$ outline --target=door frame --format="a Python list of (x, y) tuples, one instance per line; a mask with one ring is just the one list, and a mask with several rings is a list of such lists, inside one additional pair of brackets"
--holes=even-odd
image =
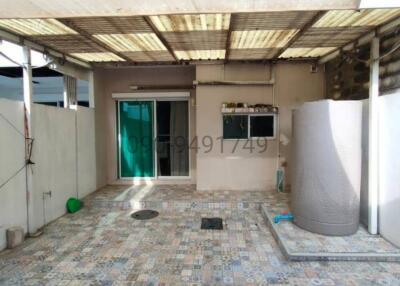
[[(159, 179), (164, 180), (184, 180), (191, 179), (192, 175), (191, 164), (192, 162), (190, 145), (191, 139), (191, 122), (190, 99), (190, 92), (159, 92), (155, 93), (116, 93), (111, 96), (116, 99), (117, 105), (117, 144), (117, 153), (118, 167), (117, 174), (119, 179), (124, 180), (133, 180), (137, 179), (142, 180), (155, 180)], [(120, 102), (124, 102), (126, 101), (149, 101), (153, 102), (153, 153), (154, 157), (153, 159), (154, 177), (121, 177), (121, 143), (120, 120)], [(189, 172), (188, 176), (158, 176), (158, 164), (157, 160), (158, 156), (157, 151), (157, 147), (155, 143), (157, 138), (157, 101), (186, 101), (188, 110), (188, 149), (189, 147), (188, 156), (188, 164)]]

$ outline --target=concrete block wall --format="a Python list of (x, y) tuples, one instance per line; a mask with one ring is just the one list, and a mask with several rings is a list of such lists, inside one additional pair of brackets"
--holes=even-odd
[(16, 131), (24, 132), (23, 102), (4, 99), (0, 98), (0, 184), (3, 184), (19, 170), (20, 172), (6, 184), (0, 188), (0, 250), (6, 247), (6, 229), (14, 225), (22, 226), (26, 232), (27, 222), (26, 197), (25, 188), (25, 169), (20, 170), (25, 165), (25, 141), (23, 136)]
[[(218, 137), (222, 137), (222, 122), (221, 107), (223, 102), (246, 102), (250, 104), (262, 103), (267, 104), (273, 104), (273, 87), (252, 85), (242, 86), (198, 86), (196, 92), (196, 133), (200, 141), (205, 136), (211, 136), (214, 140), (215, 148), (210, 152), (205, 152), (206, 148), (199, 149), (197, 156), (197, 189), (202, 190), (271, 190), (275, 185), (276, 172), (278, 164), (278, 144), (280, 144), (280, 153), (290, 165), (291, 133), (291, 116), (292, 110), (304, 102), (324, 99), (324, 73), (321, 68), (315, 73), (310, 73), (310, 63), (277, 63), (275, 67), (275, 105), (279, 105), (279, 127), (278, 138), (268, 141), (267, 151), (259, 153), (260, 149), (254, 141), (255, 148), (253, 152), (243, 147), (247, 140), (241, 140), (232, 154), (232, 150), (236, 144), (235, 140), (223, 140), (224, 152), (220, 152)], [(219, 81), (223, 80), (236, 81), (269, 81), (271, 74), (270, 65), (254, 64), (229, 64), (227, 65), (197, 65), (196, 70), (196, 81)], [(285, 145), (279, 143), (279, 133), (289, 138), (289, 144)], [(289, 167), (287, 169), (286, 182), (290, 181)]]
[[(59, 108), (37, 104), (33, 104), (33, 135), (35, 143), (33, 151), (34, 171), (33, 181), (34, 197), (34, 228), (38, 228), (66, 213), (66, 201), (71, 197), (81, 198), (96, 190), (96, 167), (95, 144), (94, 115), (94, 109), (80, 107), (76, 110)], [(51, 196), (45, 194), (51, 191)]]
[[(95, 118), (94, 109), (80, 107), (76, 110), (58, 108), (38, 104), (34, 104), (32, 108), (33, 113), (32, 124), (32, 135), (34, 142), (32, 160), (35, 164), (31, 167), (33, 171), (33, 217), (30, 218), (31, 226), (35, 230), (66, 213), (66, 202), (69, 197), (77, 197), (81, 198), (96, 190), (96, 173)], [(25, 168), (0, 190), (0, 250), (6, 248), (6, 229), (12, 226), (21, 226), (27, 233), (26, 180)], [(20, 134), (4, 120), (0, 118), (0, 185), (17, 170), (24, 166), (25, 158), (25, 146), (24, 137)], [(24, 115), (23, 102), (0, 99), (0, 114), (13, 124), (20, 132), (24, 133)], [(43, 194), (51, 191), (51, 196)]]
[(378, 215), (379, 219), (379, 231), (382, 236), (400, 248), (400, 187), (399, 183), (400, 173), (400, 151), (398, 147), (400, 139), (400, 90), (380, 97), (379, 100), (379, 211)]

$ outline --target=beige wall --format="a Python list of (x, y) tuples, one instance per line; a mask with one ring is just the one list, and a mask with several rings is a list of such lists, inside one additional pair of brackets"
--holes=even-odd
[[(235, 152), (231, 153), (235, 141), (224, 141), (224, 153), (220, 153), (220, 142), (216, 138), (222, 136), (222, 116), (220, 110), (222, 102), (229, 101), (255, 103), (272, 103), (273, 88), (269, 86), (199, 86), (196, 90), (191, 92), (191, 136), (197, 135), (200, 142), (205, 135), (213, 136), (214, 146), (211, 152), (206, 153), (204, 148), (199, 149), (197, 157), (193, 149), (191, 164), (192, 182), (197, 182), (198, 188), (202, 190), (213, 189), (227, 189), (231, 190), (240, 189), (252, 190), (269, 188), (274, 185), (278, 151), (277, 140), (268, 141), (267, 151), (260, 154), (257, 148), (252, 152), (241, 148), (245, 142), (240, 141)], [(269, 80), (271, 70), (269, 65), (232, 64), (227, 66), (219, 65), (205, 65), (182, 67), (146, 67), (101, 69), (95, 70), (96, 138), (97, 166), (98, 164), (97, 179), (98, 187), (113, 182), (117, 179), (117, 168), (116, 117), (115, 102), (112, 98), (112, 93), (131, 92), (129, 85), (163, 86), (168, 85), (191, 85), (195, 79), (200, 81), (211, 80), (248, 80), (254, 81)], [(279, 123), (281, 132), (290, 138), (291, 130), (291, 109), (304, 102), (323, 98), (324, 88), (324, 78), (321, 69), (316, 73), (310, 73), (310, 65), (305, 63), (278, 63), (276, 67), (275, 101), (280, 107)], [(290, 145), (281, 147), (282, 156), (289, 158)]]
[[(154, 91), (157, 91), (157, 86), (185, 86), (192, 85), (195, 75), (195, 71), (194, 67), (173, 67), (162, 66), (158, 67), (117, 68), (103, 69), (98, 69), (94, 71), (95, 91), (96, 125), (96, 144), (98, 170), (97, 182), (99, 187), (117, 180), (117, 152), (116, 129), (116, 102), (112, 98), (112, 93), (125, 93), (133, 91), (129, 88), (130, 85), (145, 86), (155, 86)], [(191, 125), (190, 132), (193, 137), (195, 134), (195, 109), (190, 102), (191, 110)], [(191, 172), (194, 183), (196, 173), (194, 170), (196, 162), (193, 153)], [(194, 97), (193, 90), (190, 97)]]
[[(276, 170), (278, 165), (278, 140), (269, 140), (267, 150), (261, 153), (255, 141), (252, 142), (256, 148), (252, 152), (248, 149), (244, 149), (247, 140), (223, 140), (224, 151), (220, 148), (222, 132), (222, 117), (220, 109), (223, 102), (239, 102), (273, 104), (273, 87), (269, 86), (199, 86), (196, 91), (197, 125), (197, 133), (200, 143), (204, 136), (212, 136), (215, 146), (211, 152), (206, 153), (207, 148), (200, 148), (197, 158), (197, 189), (202, 190), (213, 190), (217, 189), (232, 190), (254, 190), (267, 189), (274, 186)], [(290, 138), (291, 132), (291, 109), (304, 102), (323, 98), (324, 80), (322, 72), (314, 73), (309, 72), (310, 68), (309, 64), (302, 64), (278, 63), (276, 67), (275, 103), (280, 106), (279, 122), (281, 132)], [(229, 80), (254, 81), (269, 80), (271, 72), (270, 65), (232, 65), (227, 66), (217, 65), (201, 65), (196, 68), (196, 80), (200, 81), (213, 80)], [(286, 146), (280, 146), (282, 155), (290, 162), (290, 144)], [(236, 150), (231, 153), (236, 143)]]

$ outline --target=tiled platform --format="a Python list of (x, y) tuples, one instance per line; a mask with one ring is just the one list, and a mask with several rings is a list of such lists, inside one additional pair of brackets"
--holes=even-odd
[(252, 209), (259, 209), (262, 203), (266, 201), (267, 191), (249, 191), (245, 192), (239, 191), (196, 191), (195, 185), (143, 185), (130, 187), (124, 186), (108, 186), (90, 195), (85, 201), (88, 206), (100, 208), (136, 209), (146, 208), (159, 209), (223, 209), (227, 208)]
[(273, 234), (286, 257), (291, 260), (353, 260), (358, 261), (362, 260), (377, 261), (396, 261), (400, 262), (400, 249), (396, 247), (378, 235), (370, 235), (363, 226), (360, 226), (358, 231), (354, 235), (339, 237), (321, 235), (306, 231), (298, 227), (292, 222), (283, 221), (278, 224), (273, 223), (273, 219), (276, 215), (289, 210), (289, 194), (272, 192), (268, 196), (266, 203), (262, 205), (262, 213)]
[[(249, 285), (363, 285), (400, 285), (400, 263), (390, 262), (370, 262), (306, 261), (298, 262), (288, 261), (282, 254), (259, 210), (250, 208), (193, 208), (161, 209), (158, 217), (148, 221), (133, 220), (130, 216), (131, 210), (123, 210), (116, 208), (86, 207), (77, 213), (64, 216), (50, 224), (40, 238), (30, 239), (17, 249), (0, 253), (0, 285), (157, 285)], [(201, 217), (221, 216), (224, 220), (224, 230), (200, 230)], [(233, 199), (247, 198), (251, 201), (256, 194), (232, 194)], [(229, 203), (230, 196), (225, 196), (226, 201), (218, 203)], [(266, 192), (264, 203), (271, 197)], [(149, 201), (153, 200), (151, 195)]]

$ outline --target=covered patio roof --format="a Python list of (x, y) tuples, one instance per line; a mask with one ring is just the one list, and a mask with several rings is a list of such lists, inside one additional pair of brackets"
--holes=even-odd
[(217, 1), (211, 0), (153, 0), (149, 1), (135, 0), (87, 0), (83, 1), (77, 0), (54, 0), (50, 1), (44, 0), (0, 0), (0, 18), (61, 18), (105, 16), (109, 17), (124, 16), (129, 16), (181, 14), (222, 13), (241, 13), (283, 11), (329, 10), (357, 9), (378, 8), (392, 8), (399, 7), (398, 0), (284, 0), (221, 0)]
[[(229, 13), (230, 9), (223, 13), (177, 14), (136, 16), (108, 16), (61, 18), (6, 18), (4, 11), (0, 12), (0, 29), (17, 36), (81, 61), (93, 63), (141, 64), (172, 63), (212, 60), (227, 62), (232, 61), (262, 61), (282, 59), (316, 59), (334, 52), (384, 24), (400, 19), (400, 9), (386, 9), (336, 10), (282, 11)], [(237, 10), (246, 10), (244, 4), (253, 1), (238, 1)], [(32, 10), (30, 15), (45, 16), (34, 12), (40, 5), (28, 8)], [(44, 14), (57, 16), (61, 15), (42, 8)], [(106, 13), (98, 11), (97, 5), (93, 5), (97, 15)], [(59, 1), (52, 1), (50, 7)], [(65, 11), (63, 16), (70, 16)], [(353, 1), (338, 1), (348, 3)], [(197, 11), (202, 11), (200, 5)], [(78, 13), (73, 16), (83, 16)]]

